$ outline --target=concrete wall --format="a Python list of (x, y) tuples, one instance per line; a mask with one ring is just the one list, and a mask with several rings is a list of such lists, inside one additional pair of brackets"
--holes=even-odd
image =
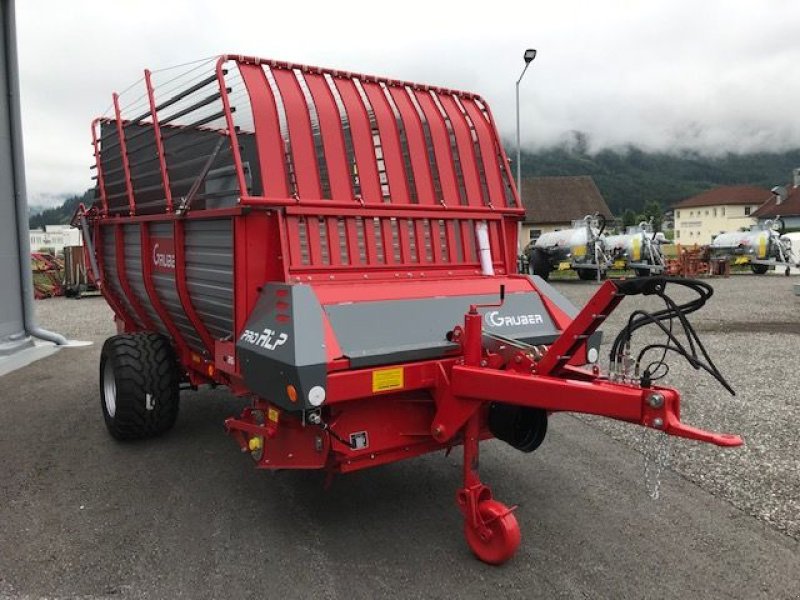
[(748, 216), (758, 208), (758, 204), (750, 205), (713, 205), (709, 206), (675, 209), (675, 242), (685, 246), (697, 244), (704, 245), (711, 243), (713, 237), (723, 232), (737, 230), (743, 227), (748, 228), (757, 221)]

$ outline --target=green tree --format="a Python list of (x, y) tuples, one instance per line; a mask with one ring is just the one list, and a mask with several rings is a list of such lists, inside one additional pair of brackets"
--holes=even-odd
[(653, 200), (646, 203), (644, 209), (643, 220), (649, 222), (652, 218), (653, 229), (658, 232), (661, 228), (663, 217), (663, 213), (661, 205), (658, 201)]
[(638, 216), (632, 209), (628, 208), (624, 212), (622, 216), (622, 224), (624, 228), (631, 226), (637, 225)]

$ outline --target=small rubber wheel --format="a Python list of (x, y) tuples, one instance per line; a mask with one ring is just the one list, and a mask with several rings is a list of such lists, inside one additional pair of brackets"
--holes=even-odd
[(513, 556), (520, 544), (521, 536), (519, 525), (513, 513), (509, 511), (508, 507), (496, 500), (483, 500), (478, 507), (479, 513), (486, 526), (492, 534), (486, 540), (482, 539), (478, 531), (471, 526), (469, 522), (465, 522), (465, 535), (469, 546), (478, 559), (486, 563), (496, 565), (504, 563)]
[(119, 440), (133, 440), (157, 436), (172, 428), (177, 418), (179, 406), (179, 372), (176, 358), (169, 340), (160, 334), (142, 332), (117, 335), (106, 340), (101, 351), (100, 370), (100, 403), (106, 427), (112, 436)]
[(650, 277), (651, 273), (650, 269), (644, 268), (635, 268), (635, 273), (637, 277)]
[(751, 269), (754, 274), (761, 275), (766, 274), (769, 268), (768, 265), (758, 264), (751, 264)]
[[(594, 281), (598, 278), (596, 269), (590, 269), (582, 268), (576, 270), (578, 275), (579, 279), (585, 281)], [(602, 272), (601, 274), (601, 279), (604, 279)]]

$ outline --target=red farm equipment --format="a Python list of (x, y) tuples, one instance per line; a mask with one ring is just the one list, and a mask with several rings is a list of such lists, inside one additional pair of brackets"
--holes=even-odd
[[(93, 122), (97, 200), (78, 214), (103, 294), (114, 311), (119, 334), (104, 343), (100, 368), (101, 406), (107, 427), (117, 439), (143, 438), (165, 432), (176, 420), (180, 388), (222, 384), (252, 402), (240, 417), (227, 419), (225, 429), (261, 469), (323, 469), (333, 476), (463, 445), (464, 481), (456, 496), (469, 546), (482, 561), (497, 564), (511, 558), (521, 540), (514, 510), (497, 501), (478, 475), (479, 441), (496, 437), (527, 453), (537, 448), (544, 438), (549, 414), (559, 411), (591, 413), (722, 446), (741, 445), (739, 437), (706, 432), (681, 423), (679, 392), (653, 385), (656, 371), (640, 374), (630, 349), (631, 332), (653, 322), (667, 333), (676, 352), (723, 381), (709, 359), (681, 345), (664, 323), (679, 317), (688, 337), (694, 334), (683, 315), (699, 308), (711, 293), (706, 283), (682, 282), (697, 293), (697, 299), (679, 306), (666, 297), (665, 288), (679, 283), (663, 277), (605, 282), (580, 312), (542, 279), (515, 274), (517, 224), (523, 213), (489, 107), (479, 96), (452, 90), (244, 56), (227, 56), (196, 64), (185, 73), (145, 71), (143, 86), (127, 106), (114, 94), (112, 115)], [(607, 373), (598, 367), (599, 326), (626, 295), (655, 294), (665, 298), (665, 310), (633, 318), (612, 346), (612, 366)]]

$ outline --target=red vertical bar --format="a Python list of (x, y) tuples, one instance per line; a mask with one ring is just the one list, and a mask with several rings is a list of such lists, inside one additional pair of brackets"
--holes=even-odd
[(333, 216), (324, 217), (325, 221), (329, 260), (331, 265), (341, 265), (341, 243), (338, 218)]
[(162, 184), (164, 189), (167, 212), (172, 212), (173, 208), (173, 203), (162, 137), (158, 119), (150, 71), (145, 69), (144, 74), (149, 104), (154, 135), (162, 179)]
[(319, 200), (322, 196), (317, 159), (310, 119), (309, 109), (304, 95), (294, 71), (276, 68), (271, 71), (281, 94), (283, 101), (291, 143), (294, 171), (300, 196)]
[(118, 94), (114, 93), (112, 96), (115, 113), (117, 133), (119, 141), (120, 154), (125, 180), (126, 190), (128, 199), (130, 216), (135, 214), (135, 202), (129, 164), (124, 132), (121, 117)]
[(365, 217), (362, 221), (364, 232), (365, 251), (367, 260), (367, 265), (372, 266), (379, 264), (377, 254), (377, 246), (375, 232), (375, 222), (373, 217)]
[(142, 256), (141, 262), (142, 266), (142, 273), (145, 289), (151, 304), (178, 347), (179, 351), (182, 355), (188, 356), (190, 352), (189, 348), (181, 333), (171, 318), (158, 295), (153, 278), (152, 267), (153, 262), (149, 259), (150, 247), (151, 249), (150, 238), (149, 225), (147, 221), (140, 222), (140, 240)]
[(308, 245), (308, 251), (310, 263), (313, 266), (323, 266), (321, 250), (321, 246), (320, 225), (318, 217), (312, 215), (306, 216), (306, 226)]
[[(387, 265), (392, 265), (396, 263), (394, 251), (394, 238), (391, 218), (387, 217), (380, 218), (381, 229), (381, 233), (383, 244), (383, 251), (385, 263)], [(402, 261), (402, 254), (401, 256), (401, 263)]]
[(410, 240), (409, 227), (408, 227), (410, 219), (401, 218), (397, 218), (396, 222), (398, 229), (398, 238), (400, 249), (400, 262), (403, 264), (410, 264), (412, 261)]
[(497, 140), (494, 130), (490, 125), (484, 114), (478, 107), (473, 99), (463, 99), (462, 102), (473, 123), (479, 142), (491, 205), (500, 206), (505, 206), (505, 200), (498, 156)]
[(173, 223), (173, 233), (175, 256), (175, 276), (176, 290), (183, 309), (188, 319), (196, 331), (206, 349), (208, 357), (213, 360), (214, 354), (214, 341), (208, 330), (197, 313), (192, 301), (187, 282), (186, 271), (185, 222), (181, 219), (176, 219)]
[(319, 121), (319, 125), (324, 147), (325, 157), (331, 189), (332, 199), (345, 201), (352, 200), (354, 195), (350, 173), (351, 168), (348, 164), (340, 114), (333, 95), (328, 83), (323, 75), (314, 73), (306, 73), (305, 78), (314, 102)]
[(456, 104), (452, 96), (447, 94), (438, 94), (439, 99), (451, 123), (456, 139), (465, 186), (468, 204), (472, 206), (484, 206), (483, 194), (475, 151), (470, 128), (463, 114)]
[(377, 123), (379, 131), (389, 186), (391, 203), (408, 204), (410, 199), (397, 122), (382, 88), (378, 83), (370, 82), (364, 82), (363, 87), (372, 107)]
[(447, 246), (449, 262), (452, 264), (458, 263), (458, 253), (456, 231), (457, 220), (447, 219), (445, 221)]
[[(520, 199), (521, 190), (516, 190), (515, 178), (511, 171), (509, 161), (502, 144), (497, 143), (497, 153), (500, 164), (500, 168), (504, 173), (513, 193), (514, 201), (516, 207), (521, 208), (522, 206)], [(494, 133), (495, 140), (498, 138), (497, 128), (490, 108), (487, 103), (480, 100), (481, 104), (484, 108), (486, 114), (491, 128)]]
[(372, 203), (382, 202), (382, 194), (379, 180), (371, 127), (366, 109), (352, 79), (337, 77), (334, 81), (347, 113), (354, 149), (362, 197), (365, 202)]
[(429, 221), (421, 218), (413, 218), (415, 235), (416, 241), (416, 245), (415, 245), (417, 257), (420, 264), (428, 263), (426, 249), (426, 231), (429, 225)]
[(414, 93), (427, 120), (434, 148), (444, 200), (446, 204), (456, 205), (460, 204), (460, 199), (454, 165), (454, 159), (450, 144), (449, 134), (442, 116), (428, 92), (416, 90)]
[[(228, 56), (221, 56), (218, 60), (216, 66), (216, 72), (217, 80), (221, 97), (221, 101), (228, 131), (227, 131), (230, 141), (231, 152), (237, 176), (240, 196), (245, 195), (248, 193), (237, 135), (226, 87), (224, 78), (224, 74), (222, 66), (228, 60)], [(211, 352), (213, 357), (213, 346)]]
[(288, 244), (290, 253), (290, 266), (299, 266), (303, 264), (302, 251), (299, 238), (299, 224), (302, 217), (292, 216), (287, 216), (286, 219)]
[(125, 260), (124, 235), (124, 230), (122, 225), (118, 224), (114, 226), (115, 246), (115, 251), (117, 274), (122, 291), (133, 309), (140, 323), (145, 330), (155, 331), (153, 323), (131, 288), (130, 283), (127, 277), (127, 270)]
[(289, 194), (287, 183), (283, 138), (281, 134), (276, 102), (261, 65), (245, 64), (239, 63), (238, 67), (249, 95), (255, 130), (255, 140), (257, 148), (264, 195), (268, 197), (288, 198)]
[(350, 266), (357, 266), (361, 264), (360, 252), (358, 242), (357, 220), (353, 217), (345, 217), (345, 224), (346, 236), (347, 244), (348, 262)]
[(442, 250), (441, 239), (442, 234), (439, 219), (430, 219), (428, 220), (431, 233), (431, 237), (432, 255), (434, 264), (442, 264), (444, 261)]
[(96, 119), (92, 121), (92, 140), (94, 151), (95, 160), (98, 184), (100, 193), (102, 212), (103, 216), (108, 215), (108, 204), (105, 186), (104, 175), (98, 142), (96, 129), (100, 119)]
[(405, 130), (417, 193), (418, 203), (423, 204), (436, 204), (436, 199), (432, 176), (428, 159), (428, 151), (420, 118), (405, 89), (397, 86), (389, 86), (389, 91), (400, 113)]

